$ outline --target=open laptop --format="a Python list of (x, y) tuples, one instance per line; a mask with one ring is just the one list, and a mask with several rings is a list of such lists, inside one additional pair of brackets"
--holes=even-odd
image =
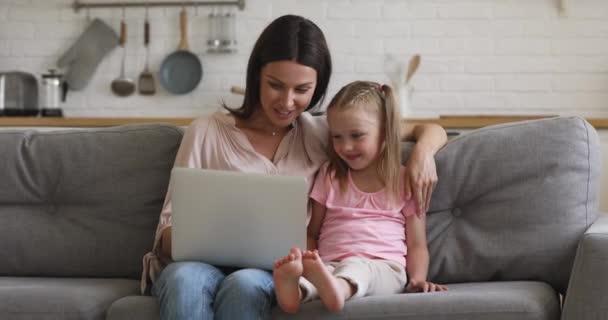
[(274, 260), (289, 253), (291, 247), (306, 248), (306, 224), (308, 193), (305, 177), (270, 175), (251, 173), (184, 168), (173, 168), (172, 173), (172, 253), (174, 261), (201, 261), (219, 266), (248, 267), (271, 269)]

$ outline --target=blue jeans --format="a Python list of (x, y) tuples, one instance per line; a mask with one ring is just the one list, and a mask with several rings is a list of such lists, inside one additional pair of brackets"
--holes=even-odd
[(245, 320), (269, 319), (274, 302), (276, 301), (272, 274), (268, 271), (257, 269), (224, 269), (200, 262), (176, 262), (168, 265), (162, 272), (152, 288), (152, 294), (158, 298), (160, 305), (161, 320), (183, 320), (187, 319), (206, 320), (240, 319)]

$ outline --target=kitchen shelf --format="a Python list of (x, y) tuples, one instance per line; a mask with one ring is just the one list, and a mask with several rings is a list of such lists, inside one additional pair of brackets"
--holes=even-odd
[[(28, 117), (0, 117), (0, 127), (105, 127), (132, 124), (153, 123), (165, 123), (180, 126), (188, 126), (195, 118), (99, 118), (95, 117), (89, 118), (60, 118)], [(410, 121), (416, 123), (436, 123), (447, 129), (475, 129), (491, 125), (534, 119), (546, 118), (549, 116), (445, 116), (440, 118), (428, 119), (417, 119)], [(596, 129), (608, 129), (608, 118), (586, 118)]]
[(77, 12), (82, 9), (103, 8), (112, 8), (119, 7), (123, 8), (128, 7), (164, 7), (203, 6), (237, 6), (240, 10), (244, 10), (245, 6), (245, 0), (221, 1), (148, 1), (140, 1), (136, 2), (132, 1), (110, 2), (102, 2), (98, 1), (94, 2), (75, 0), (72, 6), (75, 12)]

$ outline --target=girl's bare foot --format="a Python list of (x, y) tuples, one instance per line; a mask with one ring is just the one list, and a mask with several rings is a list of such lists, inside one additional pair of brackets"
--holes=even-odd
[(274, 261), (273, 277), (275, 286), (275, 290), (278, 302), (282, 310), (288, 313), (296, 313), (299, 309), (301, 297), (301, 292), (299, 286), (299, 279), (302, 275), (303, 271), (302, 258), (302, 252), (297, 248), (292, 248), (287, 256), (281, 258)]
[(328, 310), (332, 312), (340, 312), (343, 308), (345, 299), (344, 295), (340, 290), (338, 281), (328, 270), (319, 256), (317, 251), (311, 251), (307, 250), (302, 254), (303, 276), (315, 286), (318, 292), (320, 298)]

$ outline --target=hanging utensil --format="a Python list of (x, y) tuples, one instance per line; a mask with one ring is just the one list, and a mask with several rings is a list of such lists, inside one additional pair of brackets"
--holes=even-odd
[(166, 57), (161, 64), (159, 75), (161, 85), (169, 92), (175, 94), (185, 94), (190, 92), (197, 87), (203, 75), (202, 63), (196, 55), (189, 51), (189, 47), (187, 37), (187, 15), (184, 7), (180, 14), (180, 42), (178, 50)]
[(125, 97), (130, 96), (135, 90), (135, 85), (132, 79), (126, 77), (125, 74), (126, 45), (127, 32), (127, 28), (125, 20), (125, 10), (123, 6), (123, 16), (121, 21), (120, 32), (120, 45), (122, 48), (122, 57), (120, 73), (120, 77), (112, 81), (111, 86), (112, 92), (118, 96)]
[(419, 54), (415, 54), (410, 60), (409, 62), (408, 69), (405, 81), (406, 84), (409, 84), (410, 81), (413, 76), (417, 70), (420, 64), (421, 58)]
[(147, 1), (146, 4), (146, 13), (144, 25), (144, 43), (146, 52), (145, 55), (145, 67), (143, 71), (140, 75), (138, 82), (139, 93), (143, 95), (151, 95), (155, 94), (156, 90), (155, 85), (155, 80), (153, 74), (149, 70), (149, 54), (150, 32), (150, 27)]
[(561, 16), (564, 16), (566, 11), (565, 0), (556, 0), (556, 5), (558, 10), (558, 14)]
[(241, 95), (245, 95), (246, 91), (245, 88), (240, 87), (236, 86), (232, 86), (230, 90), (230, 92), (236, 94)]

